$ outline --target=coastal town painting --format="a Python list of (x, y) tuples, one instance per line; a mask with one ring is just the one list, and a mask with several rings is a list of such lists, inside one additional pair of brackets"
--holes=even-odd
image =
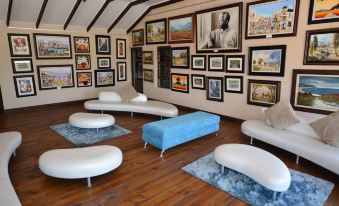
[(185, 14), (187, 15), (183, 15), (169, 18), (168, 21), (168, 29), (169, 33), (168, 36), (168, 41), (170, 44), (181, 43), (193, 43), (194, 41), (194, 25), (193, 20), (194, 22), (193, 14)]
[(34, 38), (36, 54), (36, 58), (39, 59), (72, 59), (72, 53), (70, 36), (69, 35), (49, 34), (40, 34), (37, 33), (33, 34)]
[(171, 48), (171, 67), (174, 68), (181, 68), (188, 69), (189, 67), (189, 58), (190, 56), (189, 51), (189, 47), (177, 47), (175, 48)]
[(339, 4), (338, 0), (310, 0), (310, 6), (308, 24), (326, 23), (331, 22), (337, 22), (339, 19)]
[(171, 90), (174, 91), (186, 93), (189, 93), (189, 75), (187, 74), (171, 73)]
[(42, 66), (37, 66), (38, 71), (39, 85), (40, 90), (57, 89), (72, 87), (74, 87), (74, 80), (73, 65), (51, 65), (49, 66), (46, 65)]
[(156, 44), (167, 43), (167, 20), (165, 19), (158, 19), (160, 20), (149, 21), (145, 23), (146, 33), (146, 44)]
[(279, 81), (259, 80), (248, 79), (248, 90), (247, 103), (251, 105), (262, 106), (270, 107), (271, 106), (279, 102), (280, 98), (280, 88), (281, 82)]

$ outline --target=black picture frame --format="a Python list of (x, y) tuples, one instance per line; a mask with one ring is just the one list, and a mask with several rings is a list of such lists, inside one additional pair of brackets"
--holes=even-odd
[[(14, 74), (25, 73), (30, 73), (34, 72), (32, 58), (14, 58), (16, 59), (11, 59), (12, 66), (13, 72)], [(31, 69), (27, 71), (17, 71), (17, 69), (15, 65), (16, 60), (17, 61), (29, 61), (30, 67)]]
[[(224, 100), (224, 81), (223, 83), (224, 78), (222, 77), (214, 77), (208, 76), (207, 79), (207, 84), (206, 86), (207, 90), (206, 94), (207, 100), (215, 101), (219, 102), (223, 102)], [(210, 84), (210, 80), (215, 80), (220, 81), (220, 86), (219, 90), (220, 96), (219, 98), (215, 97), (214, 99), (214, 97), (210, 97), (210, 91), (211, 89)]]
[[(146, 21), (145, 23), (146, 43), (147, 45), (154, 44), (166, 44), (167, 42), (167, 19), (165, 18), (161, 19), (159, 19), (150, 21)], [(164, 36), (164, 40), (162, 41), (156, 41), (150, 42), (148, 38), (149, 34), (148, 35), (147, 25), (150, 24), (157, 23), (160, 22), (164, 22), (164, 31), (165, 35)]]
[[(191, 74), (191, 85), (192, 89), (206, 90), (206, 77), (205, 75)], [(194, 78), (202, 78), (203, 80), (203, 87), (198, 87), (194, 86)]]
[[(335, 17), (336, 18), (327, 19), (315, 20), (313, 19), (314, 7), (315, 2), (314, 0), (310, 0), (309, 14), (308, 19), (308, 23), (309, 25), (312, 24), (329, 23), (334, 22), (338, 22), (339, 20), (339, 16)], [(324, 16), (328, 16), (330, 15), (326, 15)], [(332, 6), (335, 7), (335, 5)]]
[[(41, 65), (37, 66), (38, 75), (39, 85), (39, 90), (48, 90), (66, 88), (70, 88), (75, 87), (74, 76), (74, 72), (73, 65), (69, 64), (71, 65), (66, 64), (68, 65)], [(42, 85), (41, 74), (41, 69), (44, 68), (48, 68), (51, 67), (55, 69), (56, 66), (56, 68), (61, 67), (69, 67), (71, 69), (72, 79), (71, 77), (72, 83), (73, 84), (69, 86), (65, 86), (57, 87), (56, 86), (44, 88)]]
[[(30, 40), (30, 35), (28, 34), (12, 33), (8, 33), (7, 36), (8, 36), (8, 40), (9, 46), (11, 57), (32, 57), (31, 45)], [(13, 36), (21, 36), (25, 38), (26, 38), (27, 42), (28, 46), (27, 44), (28, 54), (15, 54), (15, 52), (13, 50), (12, 42), (11, 37)]]
[[(75, 36), (73, 37), (74, 45), (74, 49), (75, 53), (82, 53), (87, 54), (85, 53), (90, 53), (90, 38), (88, 37), (79, 36)], [(83, 51), (82, 50), (78, 48), (77, 43), (77, 39), (87, 39), (88, 47), (89, 48)]]
[[(116, 66), (117, 72), (117, 81), (127, 81), (127, 63), (125, 62), (117, 62), (117, 68)], [(121, 78), (120, 75), (121, 74), (120, 65), (124, 65), (123, 70), (124, 68), (123, 74), (124, 72), (124, 78)]]
[[(109, 57), (97, 57), (97, 65), (98, 69), (110, 69), (111, 67), (111, 58)], [(106, 66), (100, 66), (100, 61), (102, 60), (106, 60), (104, 59), (108, 60), (109, 64)]]
[[(76, 70), (91, 70), (91, 58), (90, 54), (75, 54), (74, 57), (75, 55), (74, 61), (75, 59), (75, 64)], [(77, 61), (78, 59), (78, 57), (82, 57), (82, 56), (87, 58), (89, 67), (84, 69), (80, 68)]]
[[(101, 55), (111, 55), (111, 37), (107, 35), (95, 35), (96, 47), (96, 54)], [(103, 48), (100, 48), (99, 45), (99, 41), (102, 37), (102, 39), (107, 39), (107, 49)]]
[[(230, 93), (234, 93), (243, 94), (243, 76), (237, 76), (225, 75), (225, 92)], [(228, 89), (228, 82), (227, 80), (229, 79), (238, 79), (240, 82), (240, 87), (239, 91), (235, 90), (232, 90)]]
[[(132, 45), (135, 46), (143, 46), (145, 44), (145, 40), (144, 29), (139, 29), (137, 30), (133, 30), (132, 33)], [(140, 38), (142, 39), (135, 39), (135, 35), (137, 34), (140, 34)]]
[[(126, 39), (122, 39), (118, 38), (116, 40), (116, 59), (126, 59)], [(123, 44), (123, 53), (124, 54), (120, 55), (120, 49), (121, 49), (119, 45), (120, 43), (121, 41)]]
[[(280, 81), (262, 80), (250, 79), (248, 79), (248, 83), (247, 98), (247, 104), (252, 105), (259, 106), (268, 107), (272, 106), (280, 101), (280, 97), (281, 83)], [(275, 101), (272, 103), (266, 103), (258, 101), (253, 101), (251, 98), (252, 87), (251, 85), (254, 84), (259, 84), (270, 85), (274, 85), (276, 88), (275, 92), (276, 96)]]
[[(224, 72), (225, 70), (225, 55), (208, 55), (208, 71), (219, 72)], [(221, 61), (222, 66), (221, 67), (223, 68), (219, 69), (215, 69), (211, 68), (211, 60), (214, 58), (220, 58), (222, 62)]]
[[(16, 93), (16, 97), (19, 98), (23, 97), (36, 96), (37, 94), (35, 83), (34, 75), (20, 75), (18, 76), (13, 76), (14, 84)], [(31, 81), (32, 85), (31, 89), (33, 89), (33, 92), (29, 94), (25, 95), (20, 94), (19, 92), (19, 88), (17, 84), (17, 80), (21, 78), (31, 78)]]
[[(207, 62), (206, 55), (191, 55), (191, 70), (204, 71), (208, 70), (207, 69)], [(195, 67), (194, 60), (196, 58), (203, 58), (204, 63), (202, 64), (204, 65), (203, 68)]]
[[(171, 91), (186, 93), (189, 93), (189, 86), (190, 88), (189, 81), (189, 74), (177, 73), (171, 73)], [(185, 77), (187, 81), (186, 90), (175, 89), (173, 85), (173, 76), (183, 76)]]
[[(85, 87), (92, 87), (93, 85), (93, 83), (92, 72), (87, 72), (88, 71), (84, 72), (76, 72), (77, 86), (78, 88)], [(81, 74), (85, 74), (90, 75), (90, 80), (91, 78), (90, 84), (86, 85), (80, 85), (79, 82), (80, 84), (79, 79), (79, 75)]]
[[(245, 69), (245, 55), (226, 55), (225, 66), (225, 71), (228, 73), (244, 73)], [(239, 70), (230, 69), (229, 60), (233, 58), (237, 59), (241, 59), (241, 69)]]
[[(171, 68), (178, 68), (185, 69), (189, 69), (190, 65), (190, 47), (172, 47), (171, 50)], [(173, 58), (173, 53), (174, 51), (178, 51), (180, 50), (184, 50), (186, 53), (186, 59), (187, 65), (180, 66), (178, 65), (174, 65)]]
[[(97, 70), (93, 71), (95, 72), (95, 85), (96, 89), (98, 87), (106, 87), (115, 86), (115, 70), (113, 69), (107, 69), (105, 70)], [(100, 73), (101, 72), (107, 72), (112, 74), (112, 83), (100, 85), (98, 83), (98, 73)]]
[[(70, 35), (56, 34), (38, 33), (34, 33), (33, 35), (34, 43), (35, 47), (36, 59), (41, 60), (46, 59), (44, 60), (59, 59), (71, 59), (73, 58), (72, 49), (71, 37)], [(66, 38), (68, 43), (67, 44), (69, 51), (69, 55), (67, 56), (51, 56), (53, 55), (47, 56), (40, 56), (40, 54), (38, 50), (38, 44), (37, 39), (39, 36), (44, 37), (61, 37)]]

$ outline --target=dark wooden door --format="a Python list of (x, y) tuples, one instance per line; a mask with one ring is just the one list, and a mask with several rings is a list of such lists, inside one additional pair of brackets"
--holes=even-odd
[(143, 71), (142, 52), (142, 47), (134, 47), (136, 48), (132, 48), (131, 53), (132, 51), (132, 83), (137, 92), (142, 93), (143, 93)]
[(157, 51), (158, 67), (158, 87), (170, 89), (170, 85), (171, 63), (171, 47), (169, 46), (161, 46), (163, 47), (158, 47)]

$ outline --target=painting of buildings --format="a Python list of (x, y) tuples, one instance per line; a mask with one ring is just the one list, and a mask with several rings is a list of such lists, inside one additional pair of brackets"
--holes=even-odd
[(69, 36), (55, 35), (56, 36), (49, 35), (35, 34), (35, 39), (37, 54), (37, 58), (43, 59), (44, 58), (72, 58), (71, 53), (70, 38)]
[(40, 84), (40, 89), (51, 89), (68, 87), (72, 87), (74, 86), (73, 77), (73, 69), (71, 65), (69, 66), (64, 65), (66, 66), (42, 66), (38, 67)]

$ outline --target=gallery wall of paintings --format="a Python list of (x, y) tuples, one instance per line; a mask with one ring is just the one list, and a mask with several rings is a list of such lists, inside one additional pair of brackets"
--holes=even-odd
[[(339, 109), (339, 6), (336, 1), (330, 0), (257, 0), (203, 1), (186, 0), (180, 3), (155, 10), (136, 26), (130, 35), (130, 46), (142, 47), (145, 54), (144, 65), (148, 80), (152, 74), (152, 81), (144, 81), (144, 91), (149, 97), (185, 106), (191, 107), (241, 119), (250, 119), (262, 117), (261, 108), (271, 106), (282, 99), (286, 99), (290, 101), (295, 110), (316, 113), (328, 114)], [(171, 89), (157, 88), (158, 61), (157, 47), (167, 45), (171, 46)]]

